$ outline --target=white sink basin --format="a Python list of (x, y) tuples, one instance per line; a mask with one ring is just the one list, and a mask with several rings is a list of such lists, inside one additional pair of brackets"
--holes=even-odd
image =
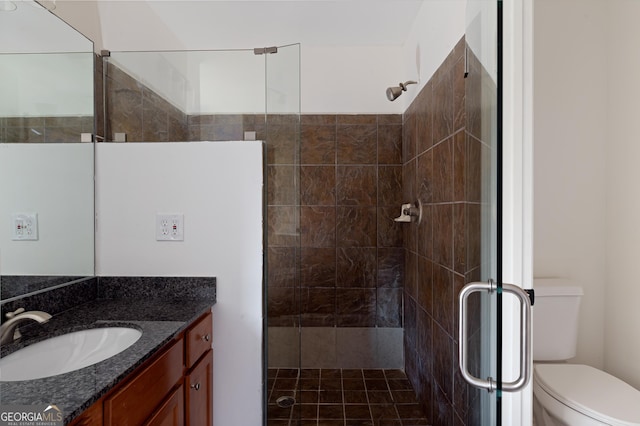
[(117, 327), (105, 327), (78, 331), (58, 336), (27, 346), (0, 359), (0, 381), (17, 381), (37, 379), (58, 375), (80, 369), (97, 363), (118, 354), (135, 343), (141, 337), (142, 332), (133, 328)]

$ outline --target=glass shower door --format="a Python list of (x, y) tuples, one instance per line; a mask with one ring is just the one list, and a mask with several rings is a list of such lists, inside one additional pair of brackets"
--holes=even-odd
[(296, 402), (299, 397), (299, 383), (301, 360), (299, 265), (300, 247), (300, 190), (299, 186), (300, 130), (300, 44), (256, 49), (256, 54), (263, 54), (265, 59), (266, 103), (265, 129), (266, 151), (266, 214), (267, 220), (266, 261), (266, 317), (267, 374), (265, 424), (289, 424), (300, 417), (299, 406)]
[(467, 7), (465, 70), (465, 104), (468, 123), (467, 132), (470, 143), (479, 146), (479, 185), (480, 221), (479, 226), (481, 259), (480, 282), (468, 284), (460, 293), (460, 331), (459, 361), (463, 376), (469, 383), (470, 412), (475, 413), (470, 424), (485, 425), (501, 425), (500, 413), (501, 393), (501, 361), (500, 356), (501, 326), (500, 309), (502, 301), (502, 285), (500, 271), (501, 248), (500, 243), (500, 177), (501, 128), (499, 99), (500, 89), (499, 62), (499, 0), (468, 0)]
[[(466, 70), (465, 99), (468, 124), (467, 134), (470, 142), (480, 143), (479, 162), (480, 245), (481, 257), (480, 281), (466, 285), (459, 294), (459, 362), (462, 375), (469, 384), (469, 412), (474, 413), (469, 424), (488, 425), (502, 425), (502, 392), (517, 392), (526, 386), (529, 378), (529, 349), (530, 303), (528, 294), (517, 286), (502, 282), (502, 166), (502, 2), (497, 0), (467, 0), (466, 50)], [(520, 301), (520, 369), (518, 378), (503, 377), (502, 348), (503, 294), (514, 296)]]

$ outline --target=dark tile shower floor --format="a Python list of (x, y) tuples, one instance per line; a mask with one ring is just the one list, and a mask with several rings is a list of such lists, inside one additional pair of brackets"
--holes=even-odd
[[(267, 426), (428, 426), (427, 421), (406, 375), (400, 370), (364, 369), (306, 369), (298, 371), (297, 369), (268, 369), (268, 419)], [(296, 404), (288, 408), (281, 408), (276, 401), (283, 396), (293, 396)]]

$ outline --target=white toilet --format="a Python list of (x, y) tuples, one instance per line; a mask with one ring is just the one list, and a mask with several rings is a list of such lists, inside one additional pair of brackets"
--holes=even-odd
[(551, 282), (551, 280), (536, 280), (534, 284), (535, 292), (535, 303), (533, 309), (533, 354), (534, 364), (533, 383), (534, 405), (533, 410), (535, 426), (583, 426), (602, 425), (623, 426), (640, 425), (640, 391), (634, 388), (621, 380), (595, 368), (585, 365), (561, 363), (575, 356), (577, 341), (579, 304), (583, 293), (581, 287), (561, 286), (569, 282)]

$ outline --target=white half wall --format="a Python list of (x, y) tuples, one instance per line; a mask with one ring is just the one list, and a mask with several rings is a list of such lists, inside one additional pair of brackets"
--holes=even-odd
[(605, 162), (608, 140), (607, 136), (606, 2), (599, 0), (535, 0), (534, 8), (534, 278), (552, 277), (567, 278), (584, 289), (580, 318), (579, 338), (577, 356), (573, 361), (602, 368), (604, 363), (604, 343), (606, 256), (606, 234), (604, 225), (606, 205)]
[[(217, 302), (213, 309), (214, 333), (214, 424), (229, 426), (260, 425), (262, 419), (262, 142), (129, 143), (125, 144), (101, 143), (96, 145), (96, 208), (98, 216), (96, 238), (96, 273), (100, 276), (217, 276)], [(155, 213), (180, 213), (184, 215), (184, 241), (155, 241)]]
[(637, 129), (640, 93), (640, 57), (637, 53), (637, 43), (640, 38), (640, 27), (636, 24), (640, 13), (640, 3), (632, 0), (619, 0), (614, 2), (608, 2), (609, 12), (608, 54), (607, 59), (609, 75), (608, 127), (607, 196), (607, 228), (606, 329), (604, 350), (605, 367), (607, 371), (640, 389), (640, 370), (637, 362), (640, 358), (640, 310), (637, 305), (640, 295), (640, 285), (637, 278), (638, 258), (640, 254), (640, 228), (638, 224), (638, 212), (640, 208), (640, 193), (637, 186), (640, 181), (640, 146), (638, 142)]
[[(88, 276), (93, 275), (94, 265), (93, 143), (7, 144), (3, 142), (0, 146), (0, 231), (0, 245), (1, 255), (0, 272), (4, 275), (67, 275)], [(36, 213), (38, 221), (38, 241), (11, 241), (11, 216), (15, 213)]]

